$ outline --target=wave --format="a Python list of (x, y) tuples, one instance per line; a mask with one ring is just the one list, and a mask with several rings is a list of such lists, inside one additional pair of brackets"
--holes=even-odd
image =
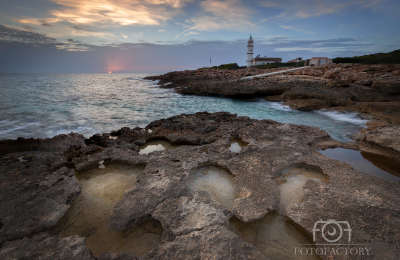
[(365, 126), (365, 125), (369, 120), (362, 118), (358, 113), (352, 112), (344, 112), (346, 113), (336, 111), (319, 110), (314, 112), (327, 117), (328, 117), (334, 120), (339, 121), (345, 122), (358, 125)]
[(287, 105), (283, 105), (283, 102), (277, 102), (267, 101), (263, 101), (261, 102), (265, 103), (270, 107), (274, 109), (275, 109), (283, 111), (297, 111), (292, 109)]

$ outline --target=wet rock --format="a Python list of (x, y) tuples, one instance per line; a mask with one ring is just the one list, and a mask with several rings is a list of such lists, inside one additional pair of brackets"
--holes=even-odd
[(53, 237), (46, 233), (41, 233), (30, 238), (26, 237), (22, 239), (4, 243), (0, 249), (0, 259), (39, 259), (48, 260), (59, 259), (88, 260), (95, 260), (91, 255), (90, 251), (85, 245), (85, 238), (76, 236), (70, 237), (53, 236)]

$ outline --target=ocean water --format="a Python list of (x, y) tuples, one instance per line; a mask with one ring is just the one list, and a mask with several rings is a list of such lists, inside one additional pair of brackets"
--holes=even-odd
[(127, 74), (0, 74), (0, 140), (24, 137), (44, 138), (72, 132), (80, 133), (87, 137), (97, 133), (109, 132), (125, 127), (144, 127), (152, 121), (184, 113), (193, 113), (203, 111), (214, 112), (225, 111), (256, 119), (270, 119), (280, 122), (307, 125), (321, 128), (329, 133), (334, 139), (346, 142), (350, 141), (349, 137), (364, 127), (367, 121), (355, 113), (344, 113), (328, 111), (306, 112), (293, 110), (279, 103), (267, 101), (263, 99), (241, 100), (215, 97), (185, 96), (176, 93), (171, 89), (163, 89), (159, 88), (156, 81), (143, 80), (144, 77), (156, 74), (140, 74), (131, 73)]

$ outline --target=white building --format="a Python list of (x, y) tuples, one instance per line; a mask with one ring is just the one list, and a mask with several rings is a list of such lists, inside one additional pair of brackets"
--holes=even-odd
[(326, 57), (312, 57), (310, 60), (310, 64), (308, 65), (314, 66), (325, 65), (332, 64), (332, 59), (330, 59)]
[(250, 37), (248, 41), (247, 50), (247, 67), (261, 65), (278, 62), (280, 63), (282, 60), (282, 58), (269, 58), (265, 56), (264, 57), (260, 57), (260, 55), (257, 55), (256, 58), (253, 58), (253, 48), (254, 48), (252, 36), (250, 34)]

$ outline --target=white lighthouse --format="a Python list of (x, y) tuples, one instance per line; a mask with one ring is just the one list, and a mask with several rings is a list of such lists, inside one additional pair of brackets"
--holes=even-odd
[(247, 50), (247, 67), (251, 67), (253, 59), (253, 40), (250, 34), (250, 37), (248, 41)]

